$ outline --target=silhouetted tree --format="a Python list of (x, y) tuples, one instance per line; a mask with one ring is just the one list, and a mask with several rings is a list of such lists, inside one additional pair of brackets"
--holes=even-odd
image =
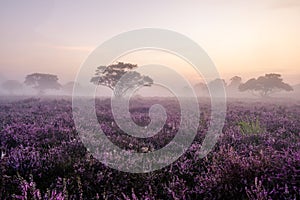
[[(153, 80), (150, 77), (141, 75), (141, 74), (135, 71), (130, 71), (138, 67), (139, 66), (128, 63), (118, 62), (117, 64), (113, 64), (106, 67), (107, 66), (99, 66), (96, 70), (95, 76), (91, 78), (91, 82), (95, 84), (96, 85), (101, 85), (106, 86), (113, 90), (114, 93), (116, 97), (120, 97), (125, 96), (126, 92), (139, 86), (150, 86), (153, 84)], [(116, 88), (117, 83), (119, 87)], [(121, 80), (122, 77), (122, 82)]]
[(218, 78), (208, 83), (209, 86), (213, 88), (214, 87), (216, 87), (220, 85), (220, 84), (224, 84), (222, 85), (226, 86), (226, 83), (224, 79), (220, 79)]
[(206, 84), (201, 82), (199, 82), (195, 84), (194, 87), (195, 91), (198, 96), (207, 96), (209, 93), (208, 88)]
[[(218, 78), (208, 83), (209, 88), (213, 90), (217, 90), (222, 89), (218, 86), (223, 85), (225, 88), (226, 84), (226, 83), (224, 79), (220, 79)], [(213, 92), (212, 90), (211, 92)]]
[(194, 87), (201, 90), (206, 90), (207, 89), (207, 85), (205, 83), (199, 82), (200, 83), (196, 83)]
[(239, 89), (239, 87), (242, 83), (242, 78), (238, 76), (235, 76), (230, 79), (230, 82), (226, 88), (227, 96), (230, 97), (237, 97), (241, 95), (241, 92), (240, 94), (238, 87)]
[(226, 84), (225, 80), (217, 78), (217, 79), (211, 81), (207, 84), (206, 84), (202, 82), (197, 83), (194, 87), (196, 91), (196, 94), (200, 96), (210, 96), (212, 92), (213, 93), (217, 95), (222, 95), (222, 88), (219, 86), (226, 86)]
[(17, 91), (20, 90), (22, 88), (22, 84), (19, 81), (15, 80), (8, 80), (4, 82), (1, 85), (3, 89), (7, 91), (11, 94), (14, 94), (16, 90)]
[(237, 88), (241, 85), (242, 81), (242, 78), (238, 76), (235, 76), (231, 78), (230, 81), (231, 81), (228, 86), (228, 88), (233, 89), (239, 89)]
[(58, 78), (56, 75), (48, 74), (36, 73), (32, 73), (34, 74), (27, 75), (24, 83), (29, 86), (31, 86), (35, 89), (37, 90), (39, 95), (43, 95), (45, 92), (45, 90), (52, 89), (58, 90), (61, 86), (58, 82)]
[(250, 91), (254, 94), (256, 95), (257, 94), (261, 96), (262, 97), (266, 97), (275, 92), (278, 92), (283, 90), (287, 91), (291, 91), (294, 89), (288, 84), (283, 82), (283, 79), (282, 79), (280, 74), (270, 73), (272, 74), (266, 74), (265, 76), (261, 76), (257, 78), (258, 79), (253, 78), (249, 80), (245, 83), (240, 85), (239, 88), (240, 91)]

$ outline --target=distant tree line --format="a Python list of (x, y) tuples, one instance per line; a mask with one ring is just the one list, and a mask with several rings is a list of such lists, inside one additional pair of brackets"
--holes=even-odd
[[(118, 62), (118, 63), (106, 66), (100, 66), (96, 68), (94, 77), (91, 77), (90, 82), (96, 85), (101, 85), (111, 89), (116, 97), (121, 97), (125, 95), (130, 91), (138, 87), (145, 86), (150, 87), (153, 83), (152, 77), (145, 76), (133, 70), (139, 67), (133, 64), (128, 63)], [(247, 91), (257, 96), (264, 97), (269, 97), (271, 94), (282, 91), (293, 91), (293, 88), (288, 84), (284, 82), (280, 74), (272, 73), (256, 78), (252, 78), (243, 83), (241, 77), (237, 76), (232, 77), (228, 86), (224, 79), (216, 79), (208, 83), (207, 85), (203, 83), (196, 83), (195, 88), (201, 91), (208, 91), (208, 87), (213, 90), (210, 92), (218, 92), (220, 83), (223, 84), (228, 91), (233, 91), (238, 93)], [(44, 95), (49, 90), (57, 90), (61, 89), (64, 93), (72, 94), (74, 85), (79, 86), (79, 83), (73, 82), (69, 82), (63, 86), (57, 81), (59, 80), (57, 75), (41, 73), (33, 73), (26, 76), (25, 79), (24, 84), (35, 89), (38, 95)], [(2, 83), (1, 86), (4, 90), (13, 95), (23, 89), (23, 84), (16, 80), (7, 80)]]
[[(142, 75), (134, 70), (139, 66), (133, 64), (127, 63), (120, 62), (107, 66), (100, 66), (96, 68), (95, 76), (90, 79), (91, 83), (108, 87), (113, 91), (116, 97), (120, 97), (124, 96), (128, 92), (140, 86), (150, 86), (153, 84), (153, 80), (150, 77)], [(62, 86), (58, 81), (59, 80), (57, 75), (42, 73), (33, 73), (26, 76), (25, 79), (24, 84), (31, 87), (36, 90), (38, 95), (43, 95), (49, 90), (61, 90), (66, 93), (72, 94), (73, 88), (75, 86), (81, 87), (79, 83), (73, 82), (69, 82)], [(16, 80), (7, 80), (1, 84), (1, 87), (10, 94), (12, 95), (19, 91), (23, 88), (23, 84)]]
[(227, 91), (239, 93), (242, 92), (249, 92), (254, 95), (256, 96), (265, 97), (269, 97), (271, 94), (282, 91), (293, 91), (293, 88), (288, 84), (284, 82), (283, 81), (280, 74), (272, 73), (268, 74), (263, 75), (265, 76), (260, 76), (257, 78), (252, 78), (247, 81), (244, 83), (242, 82), (242, 78), (238, 76), (235, 76), (230, 79), (230, 83), (227, 85), (224, 79), (216, 79), (208, 83), (207, 85), (203, 83), (199, 83), (195, 85), (196, 88), (201, 90), (202, 91), (208, 91), (208, 88), (211, 88), (213, 90), (210, 92), (218, 92), (219, 88), (216, 87), (220, 85), (220, 83), (222, 83)]

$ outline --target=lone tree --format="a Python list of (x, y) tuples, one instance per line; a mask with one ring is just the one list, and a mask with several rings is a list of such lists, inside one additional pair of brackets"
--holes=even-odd
[(20, 90), (22, 88), (22, 84), (19, 81), (15, 80), (8, 80), (4, 82), (1, 85), (3, 89), (7, 91), (11, 94), (14, 94), (16, 90), (17, 91)]
[(208, 87), (205, 83), (201, 82), (199, 82), (195, 84), (194, 87), (195, 91), (198, 96), (205, 96), (209, 95)]
[(245, 83), (239, 86), (239, 90), (242, 92), (247, 91), (251, 91), (254, 95), (258, 95), (262, 97), (268, 97), (270, 94), (284, 90), (287, 91), (293, 91), (293, 88), (288, 84), (283, 82), (283, 79), (282, 79), (280, 74), (270, 73), (272, 74), (265, 74), (265, 76), (261, 76), (257, 78), (258, 79), (253, 78), (249, 80)]
[[(118, 97), (123, 97), (126, 93), (127, 92), (139, 86), (149, 86), (149, 87), (153, 84), (153, 80), (150, 77), (142, 75), (139, 73), (135, 71), (130, 71), (138, 67), (139, 66), (128, 63), (118, 62), (117, 64), (113, 64), (106, 67), (107, 66), (99, 66), (96, 70), (95, 76), (91, 78), (91, 80), (90, 81), (96, 85), (102, 85), (108, 87), (113, 90), (115, 96)], [(117, 85), (118, 83), (118, 87), (116, 87)]]
[(220, 84), (226, 86), (226, 83), (224, 79), (216, 78), (218, 79), (215, 79), (209, 82), (208, 85), (210, 85), (210, 87), (218, 87)]
[(52, 89), (58, 90), (61, 86), (58, 82), (58, 78), (56, 75), (48, 74), (36, 73), (32, 73), (34, 74), (27, 75), (25, 79), (25, 84), (31, 86), (35, 89), (37, 90), (39, 95), (43, 95), (45, 92), (45, 90)]
[(229, 89), (236, 89), (240, 86), (242, 82), (242, 78), (238, 76), (235, 76), (231, 78), (230, 81), (231, 81), (229, 85), (228, 86)]
[(225, 91), (224, 91), (226, 87), (226, 83), (224, 79), (217, 78), (213, 80), (208, 83), (208, 90), (210, 94), (211, 96), (211, 94), (215, 95), (219, 97), (222, 97)]

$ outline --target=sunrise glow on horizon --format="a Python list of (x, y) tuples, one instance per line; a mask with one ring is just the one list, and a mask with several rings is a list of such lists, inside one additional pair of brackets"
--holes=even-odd
[[(24, 2), (10, 1), (1, 3), (0, 12), (1, 40), (0, 53), (0, 79), (11, 79), (23, 80), (28, 73), (39, 72), (57, 74), (61, 82), (73, 81), (79, 68), (91, 51), (103, 42), (112, 37), (123, 32), (143, 28), (158, 28), (171, 30), (185, 35), (200, 45), (214, 62), (222, 78), (228, 81), (232, 77), (236, 75), (242, 77), (244, 81), (268, 73), (280, 73), (289, 84), (300, 84), (300, 59), (299, 55), (300, 43), (300, 2), (296, 0), (272, 0), (244, 2), (231, 0), (226, 2), (221, 0), (207, 1), (166, 1), (162, 2), (158, 1), (144, 2), (136, 1), (92, 1), (88, 3), (79, 1), (52, 1), (44, 2), (31, 0)], [(141, 53), (127, 57), (124, 61), (131, 60), (137, 64), (141, 64), (157, 60), (157, 58)], [(161, 62), (173, 64), (176, 68), (173, 60), (166, 56), (158, 58)], [(177, 67), (184, 66), (176, 62)], [(193, 74), (192, 79), (197, 79)]]

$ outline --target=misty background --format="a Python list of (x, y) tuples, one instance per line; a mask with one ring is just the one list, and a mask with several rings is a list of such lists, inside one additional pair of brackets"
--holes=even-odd
[[(57, 89), (45, 89), (45, 93), (42, 95), (40, 95), (36, 89), (31, 86), (29, 86), (24, 83), (25, 79), (13, 80), (0, 74), (0, 95), (2, 96), (70, 96), (72, 95), (74, 85), (79, 88), (80, 94), (82, 97), (87, 95), (86, 90), (97, 88), (95, 92), (97, 97), (110, 97), (113, 95), (113, 91), (107, 87), (102, 85), (96, 86), (91, 83), (88, 85), (83, 85), (74, 81), (66, 82), (57, 81), (61, 86)], [(222, 81), (225, 87), (226, 95), (229, 98), (250, 98), (261, 99), (261, 96), (255, 95), (249, 91), (240, 91), (239, 86), (247, 81), (242, 78), (243, 77), (235, 76), (230, 79), (231, 80), (218, 79), (211, 81), (207, 84), (201, 81), (191, 84), (195, 93), (199, 97), (209, 97), (208, 84), (212, 88), (212, 92), (216, 94), (221, 93), (217, 90), (222, 89), (218, 87), (214, 87), (214, 83), (218, 81)], [(175, 96), (168, 89), (154, 83), (151, 87), (143, 87), (138, 90), (134, 94), (134, 96), (149, 97), (170, 97)], [(277, 91), (273, 93), (268, 96), (270, 98), (277, 98), (300, 99), (300, 84), (295, 85), (291, 85), (294, 91)], [(174, 85), (181, 93), (175, 95), (188, 97), (186, 93), (187, 87), (191, 87), (188, 85), (176, 85), (176, 80), (174, 80)], [(284, 79), (283, 82), (287, 82)]]
[[(174, 0), (143, 2), (137, 0), (129, 1), (99, 1), (93, 0), (88, 3), (81, 1), (44, 1), (30, 0), (22, 2), (14, 0), (0, 2), (0, 85), (9, 80), (15, 80), (22, 84), (22, 88), (12, 92), (0, 86), (0, 95), (36, 95), (37, 91), (23, 84), (28, 74), (41, 73), (57, 75), (58, 81), (62, 87), (58, 90), (47, 90), (44, 95), (70, 95), (78, 70), (87, 57), (99, 44), (116, 35), (128, 31), (148, 27), (153, 27), (171, 30), (185, 35), (200, 45), (214, 62), (225, 84), (228, 97), (249, 98), (258, 98), (247, 92), (239, 92), (232, 84), (230, 79), (235, 76), (242, 77), (242, 84), (251, 79), (271, 73), (281, 74), (284, 82), (290, 84), (294, 90), (289, 92), (280, 92), (272, 94), (271, 97), (294, 98), (299, 98), (300, 70), (299, 48), (300, 44), (300, 2), (296, 0), (268, 0), (262, 1), (256, 0), (249, 2), (233, 0), (225, 1), (220, 0), (208, 1), (186, 1)], [(127, 57), (124, 61), (141, 65), (153, 60), (159, 62), (166, 60), (168, 66), (180, 67), (179, 61), (175, 61), (165, 55), (150, 55), (142, 53)], [(138, 94), (145, 96), (167, 96), (172, 94), (163, 89), (154, 85), (149, 88), (141, 89)], [(194, 87), (198, 96), (208, 96), (201, 77), (188, 75), (189, 80)], [(111, 91), (107, 88), (99, 86), (97, 93), (104, 96), (111, 96)], [(84, 96), (86, 88), (95, 87), (92, 83), (83, 85), (79, 83)], [(185, 95), (185, 85), (178, 85), (183, 90), (181, 95)], [(187, 70), (183, 70), (182, 74), (189, 74)]]

